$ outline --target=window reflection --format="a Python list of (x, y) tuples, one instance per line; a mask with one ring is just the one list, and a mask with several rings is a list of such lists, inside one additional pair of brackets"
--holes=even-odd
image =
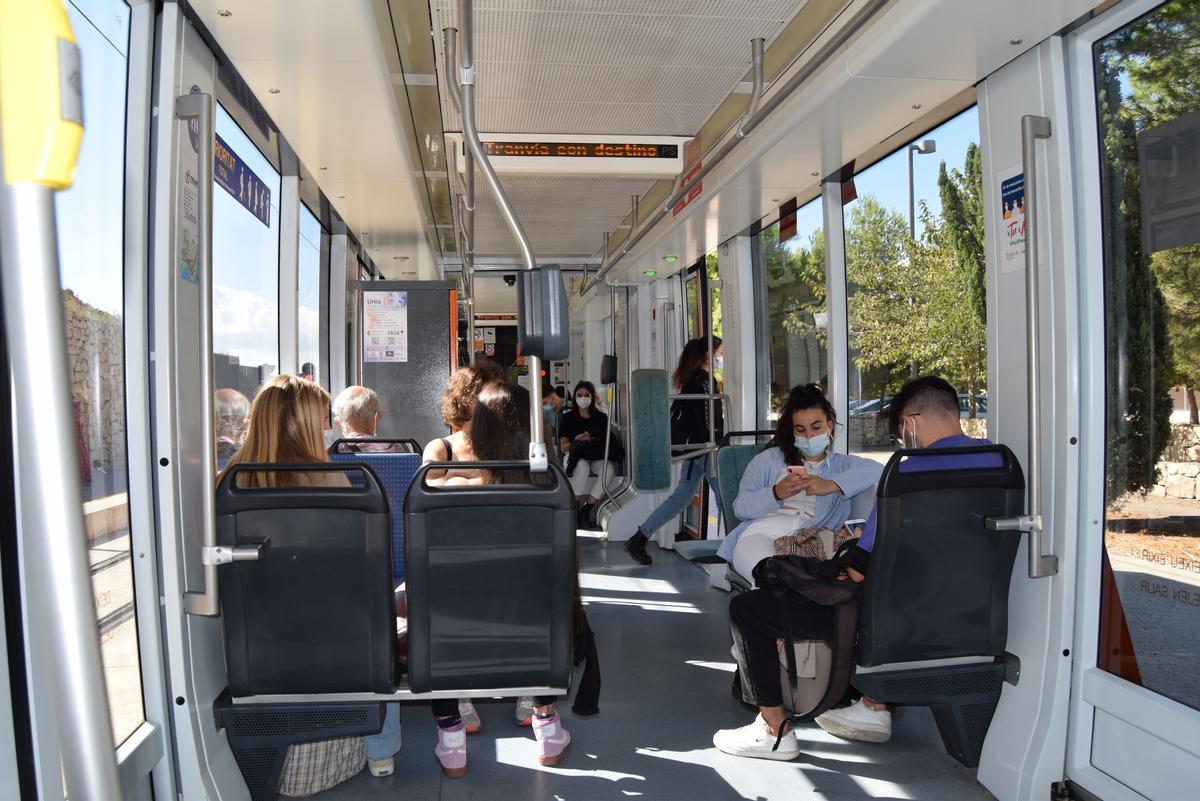
[(327, 384), (320, 370), (321, 358), (321, 309), (320, 296), (321, 274), (321, 226), (318, 219), (301, 203), (299, 226), (298, 293), (299, 358), (301, 375), (322, 384)]
[(56, 195), (60, 272), (86, 534), (99, 638), (115, 742), (120, 745), (144, 720), (131, 554), (127, 485), (123, 292), (124, 280), (124, 152), (129, 8), (122, 2), (87, 3), (87, 13), (70, 4), (66, 9), (81, 52), (85, 129), (73, 187)]

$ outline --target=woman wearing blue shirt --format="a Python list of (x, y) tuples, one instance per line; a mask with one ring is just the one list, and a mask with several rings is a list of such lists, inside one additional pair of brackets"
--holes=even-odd
[(868, 459), (833, 452), (832, 447), (837, 425), (835, 411), (819, 385), (809, 384), (793, 388), (780, 414), (775, 433), (765, 449), (750, 462), (743, 475), (733, 507), (736, 515), (744, 522), (731, 533), (718, 552), (743, 576), (749, 578), (756, 564), (766, 557), (775, 555), (775, 540), (804, 528), (838, 529), (850, 513), (852, 496), (875, 485), (880, 477), (882, 465)]

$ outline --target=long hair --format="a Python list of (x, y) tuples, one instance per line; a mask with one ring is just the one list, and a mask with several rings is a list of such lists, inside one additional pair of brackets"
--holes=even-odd
[[(580, 380), (572, 391), (572, 400), (581, 389), (587, 390), (591, 397), (592, 402), (589, 413), (593, 413), (599, 411), (598, 406), (598, 397), (595, 386), (592, 382), (585, 380)], [(576, 411), (580, 408), (576, 405)]]
[[(530, 437), (530, 399), (528, 391), (520, 385), (493, 380), (483, 386), (478, 395), (471, 420), (470, 439), (475, 458), (480, 461), (497, 460), (528, 460)], [(527, 470), (511, 470), (491, 471), (486, 469), (483, 473), (486, 483), (527, 483)]]
[[(279, 375), (268, 380), (257, 393), (251, 405), (249, 422), (244, 443), (218, 477), (218, 483), (233, 465), (244, 463), (271, 463), (288, 464), (329, 462), (323, 443), (324, 422), (328, 414), (330, 396), (320, 385), (294, 375)], [(320, 482), (319, 474), (308, 476), (293, 472), (271, 473), (264, 472), (245, 475), (241, 486), (261, 487), (309, 485)]]
[(797, 465), (803, 463), (803, 458), (795, 444), (792, 419), (795, 412), (819, 407), (830, 421), (830, 438), (834, 436), (837, 424), (836, 412), (821, 386), (814, 383), (793, 387), (780, 411), (775, 432), (765, 448), (778, 447), (783, 452), (786, 464)]
[[(685, 344), (672, 377), (672, 382), (677, 390), (682, 390), (694, 372), (702, 367), (708, 354), (708, 342), (706, 337), (699, 337), (690, 340)], [(712, 336), (712, 347), (714, 352), (720, 347), (722, 341), (720, 337)]]
[(504, 380), (503, 370), (494, 362), (486, 359), (480, 359), (475, 365), (462, 367), (452, 374), (440, 401), (440, 409), (444, 422), (453, 430), (461, 429), (471, 421), (472, 413), (479, 392), (484, 385), (490, 381)]

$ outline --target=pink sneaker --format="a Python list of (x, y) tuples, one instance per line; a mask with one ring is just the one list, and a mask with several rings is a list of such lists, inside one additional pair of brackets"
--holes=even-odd
[(562, 726), (559, 716), (556, 712), (552, 717), (544, 718), (534, 715), (532, 725), (538, 749), (538, 761), (541, 766), (555, 766), (561, 761), (570, 745), (571, 739), (570, 735)]
[(461, 723), (450, 728), (437, 727), (437, 735), (438, 741), (435, 750), (435, 755), (446, 777), (455, 778), (465, 775), (467, 762), (466, 743), (466, 727)]

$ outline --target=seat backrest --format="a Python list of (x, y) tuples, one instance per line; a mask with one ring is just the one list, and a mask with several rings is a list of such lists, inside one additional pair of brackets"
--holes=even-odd
[(631, 430), (628, 439), (631, 450), (633, 487), (640, 490), (660, 490), (670, 488), (672, 483), (672, 460), (670, 426), (670, 387), (666, 371), (653, 369), (632, 370), (630, 391), (631, 407)]
[[(453, 463), (430, 463), (420, 470), (411, 485), (405, 501), (409, 678), (413, 692), (441, 690), (569, 687), (571, 665), (572, 600), (577, 568), (575, 544), (576, 511), (573, 491), (561, 468), (552, 462), (543, 484), (499, 484), (432, 487), (424, 480), (428, 470), (454, 467)], [(493, 469), (526, 467), (524, 462), (477, 462), (473, 466)]]
[[(232, 562), (220, 567), (219, 584), (230, 690), (233, 695), (363, 692), (392, 693), (396, 685), (395, 628), (387, 499), (376, 476), (364, 465), (338, 465), (347, 469), (330, 471), (330, 465), (266, 465), (240, 464), (226, 472), (216, 491), (217, 541), (223, 547), (264, 545), (257, 560)], [(254, 488), (237, 486), (239, 477), (250, 471), (300, 472), (338, 476), (355, 473), (350, 485)]]
[(419, 452), (411, 453), (344, 453), (331, 451), (330, 458), (332, 462), (364, 464), (369, 466), (382, 485), (393, 513), (390, 520), (390, 534), (394, 583), (399, 584), (405, 580), (404, 552), (404, 519), (401, 513), (405, 496), (412, 481), (421, 465), (422, 457)]
[(373, 438), (339, 438), (330, 445), (327, 452), (331, 456), (337, 454), (380, 453), (414, 453), (419, 454), (423, 451), (420, 442), (414, 438)]
[[(897, 451), (886, 465), (877, 490), (877, 525), (868, 576), (861, 601), (857, 663), (864, 666), (966, 656), (1000, 656), (1004, 651), (1007, 633), (1007, 597), (1020, 532), (988, 530), (985, 518), (1020, 515), (1024, 502), (1024, 476), (1014, 454), (1001, 444), (963, 448)], [(980, 460), (996, 466), (932, 470), (927, 458), (986, 454)], [(921, 458), (920, 471), (902, 466), (912, 457)]]
[(746, 469), (752, 459), (764, 449), (762, 443), (736, 445), (730, 444), (732, 438), (755, 436), (771, 436), (774, 431), (750, 431), (746, 432), (731, 432), (724, 437), (716, 454), (717, 491), (721, 500), (721, 509), (726, 532), (730, 532), (742, 522), (733, 511), (733, 503), (738, 494), (740, 483)]

